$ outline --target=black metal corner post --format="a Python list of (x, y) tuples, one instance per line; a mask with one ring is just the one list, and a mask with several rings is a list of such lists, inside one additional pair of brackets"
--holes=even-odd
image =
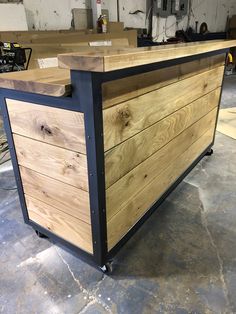
[(20, 172), (18, 164), (17, 159), (12, 132), (10, 124), (10, 121), (6, 103), (4, 96), (1, 90), (0, 91), (0, 107), (2, 112), (4, 125), (5, 130), (9, 147), (11, 159), (13, 167), (16, 183), (20, 202), (22, 209), (23, 217), (26, 224), (30, 223), (29, 222), (29, 219), (26, 205), (25, 200), (22, 182), (21, 179)]
[(102, 73), (79, 71), (71, 70), (71, 78), (73, 91), (73, 95), (80, 104), (83, 114), (84, 112), (85, 130), (88, 168), (90, 203), (92, 230), (93, 248), (94, 260), (98, 266), (102, 266), (106, 264), (107, 252), (107, 236), (106, 213), (105, 186), (104, 153), (103, 128), (102, 99)]

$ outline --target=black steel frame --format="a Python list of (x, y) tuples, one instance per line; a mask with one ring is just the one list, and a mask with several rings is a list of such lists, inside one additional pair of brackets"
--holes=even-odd
[[(107, 243), (107, 233), (106, 212), (105, 189), (104, 153), (103, 132), (102, 97), (102, 83), (134, 75), (153, 71), (157, 69), (166, 68), (171, 66), (196, 60), (202, 58), (227, 53), (229, 49), (225, 49), (199, 55), (150, 64), (146, 65), (104, 73), (80, 71), (71, 70), (72, 93), (72, 97), (54, 97), (1, 88), (0, 91), (0, 103), (4, 120), (4, 125), (9, 145), (12, 162), (23, 215), (25, 223), (29, 224), (36, 230), (47, 236), (53, 241), (61, 244), (79, 255), (83, 259), (92, 264), (101, 267), (107, 263), (153, 213), (165, 199), (207, 153), (214, 144), (214, 140), (209, 146), (159, 199), (120, 241), (113, 249), (108, 252)], [(63, 239), (29, 219), (25, 201), (23, 188), (11, 128), (6, 102), (6, 98), (18, 100), (26, 102), (75, 111), (83, 112), (84, 114), (88, 166), (89, 186), (93, 249), (93, 254), (89, 254), (76, 246)]]

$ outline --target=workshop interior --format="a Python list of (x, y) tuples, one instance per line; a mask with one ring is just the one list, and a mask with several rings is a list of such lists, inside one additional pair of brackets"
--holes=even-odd
[(236, 198), (236, 0), (140, 0), (136, 1), (112, 0), (0, 0), (0, 313), (87, 314), (218, 313), (236, 313)]

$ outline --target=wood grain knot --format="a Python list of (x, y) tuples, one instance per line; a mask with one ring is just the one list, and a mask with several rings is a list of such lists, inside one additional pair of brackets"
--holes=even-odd
[(53, 134), (51, 130), (48, 126), (43, 125), (42, 124), (40, 128), (43, 133), (50, 136), (50, 135), (54, 135)]
[(71, 170), (74, 171), (76, 171), (76, 166), (72, 164), (65, 162), (65, 164), (62, 170), (62, 174), (65, 175), (71, 172)]
[(69, 164), (67, 166), (68, 169), (74, 169), (75, 167), (73, 165)]
[(122, 123), (122, 125), (126, 127), (130, 125), (129, 124), (131, 119), (131, 114), (129, 109), (127, 107), (126, 109), (119, 111), (118, 114), (119, 115), (118, 118), (121, 123)]
[(43, 190), (42, 193), (47, 197), (48, 197), (48, 193), (47, 192)]

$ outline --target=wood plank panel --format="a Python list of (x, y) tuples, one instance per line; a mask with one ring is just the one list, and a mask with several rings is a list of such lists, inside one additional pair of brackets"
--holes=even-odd
[(104, 141), (105, 151), (110, 149), (158, 121), (175, 111), (181, 108), (221, 86), (224, 72), (224, 67), (219, 67), (214, 69), (167, 86), (115, 106), (107, 109), (103, 111), (104, 129)]
[[(80, 34), (76, 33), (72, 34), (69, 33), (52, 36), (49, 38), (33, 38), (29, 41), (32, 43), (44, 43), (54, 44), (61, 43), (73, 43), (97, 41), (104, 41), (118, 39), (123, 38), (127, 38), (129, 43), (129, 46), (133, 47), (137, 47), (137, 31), (135, 30), (127, 30), (129, 31), (125, 31), (114, 33), (106, 33), (96, 34), (98, 33), (90, 34), (84, 34), (80, 33)], [(21, 43), (28, 43), (28, 41), (24, 41), (22, 38)]]
[(54, 31), (6, 31), (0, 32), (0, 37), (1, 41), (5, 41), (7, 42), (9, 41), (21, 43), (24, 42), (30, 43), (32, 39), (41, 38), (48, 38), (52, 37), (59, 36), (62, 38), (67, 35), (74, 34), (83, 34), (87, 31), (85, 30), (61, 30), (58, 30)]
[[(42, 44), (32, 44), (31, 42), (30, 46), (33, 50), (29, 67), (32, 69), (39, 68), (38, 59), (57, 57), (58, 54), (66, 53), (75, 51), (95, 51), (100, 50), (104, 48), (104, 46), (97, 47), (93, 47), (89, 45), (91, 43), (85, 41), (83, 42), (75, 42), (63, 43), (63, 42), (55, 44), (49, 44), (51, 43), (46, 44), (40, 43)], [(117, 47), (129, 47), (129, 42), (127, 38), (119, 38), (115, 39), (111, 40), (112, 47), (116, 48), (117, 50)], [(23, 45), (27, 47), (27, 44)]]
[(193, 56), (211, 52), (219, 51), (223, 49), (227, 49), (236, 46), (236, 40), (217, 40), (213, 41), (196, 42), (157, 46), (153, 47), (120, 49), (109, 51), (109, 49), (102, 52), (90, 53), (78, 52), (63, 54), (58, 56), (59, 66), (63, 68), (69, 68), (75, 70), (80, 70), (100, 72), (105, 72), (139, 66), (149, 64)]
[(191, 125), (197, 121), (218, 105), (220, 89), (214, 91), (188, 105), (172, 114), (124, 142), (110, 150), (105, 154), (106, 188), (107, 188), (113, 184), (131, 170), (173, 139)]
[(60, 211), (53, 207), (46, 204), (27, 195), (25, 195), (28, 212), (30, 220), (31, 220), (54, 233), (62, 238), (86, 251), (90, 253), (94, 252), (93, 251), (92, 244), (92, 239), (91, 226), (65, 213)]
[(15, 134), (13, 135), (18, 161), (20, 165), (45, 175), (60, 181), (71, 185), (84, 190), (88, 191), (87, 161), (86, 155), (79, 153), (67, 150), (41, 142), (34, 140)]
[(83, 113), (40, 105), (10, 99), (6, 99), (6, 101), (13, 133), (25, 136), (37, 140), (57, 146), (86, 154), (85, 132), (84, 127), (84, 117)]
[(161, 197), (164, 193), (184, 172), (192, 163), (211, 143), (213, 139), (214, 129), (211, 129), (206, 133), (198, 140), (184, 153), (180, 156), (165, 170), (146, 186), (144, 188), (141, 192), (139, 191), (108, 223), (108, 246), (109, 250), (124, 236), (145, 213), (157, 199)]
[(223, 54), (197, 60), (170, 67), (157, 70), (150, 72), (123, 78), (118, 80), (112, 81), (107, 82), (102, 84), (103, 104), (103, 109), (108, 108), (117, 104), (140, 96), (144, 94), (163, 87), (198, 74), (205, 72), (217, 67), (223, 66), (225, 62), (225, 54)]
[(24, 193), (28, 195), (60, 210), (87, 223), (87, 224), (91, 224), (90, 211), (89, 193), (80, 189), (74, 187), (40, 174), (24, 167), (20, 167), (21, 178), (23, 183)]
[(62, 69), (56, 68), (48, 68), (46, 69), (37, 69), (24, 71), (4, 73), (0, 75), (0, 86), (3, 88), (13, 89), (28, 92), (40, 94), (57, 97), (66, 96), (70, 94), (71, 92), (70, 71)]
[(130, 202), (130, 201), (138, 191), (142, 191), (145, 185), (147, 185), (173, 162), (179, 156), (183, 153), (197, 140), (210, 129), (214, 130), (215, 124), (216, 124), (217, 108), (216, 108), (183, 132), (165, 146), (132, 170), (127, 174), (106, 190), (106, 206), (107, 220), (109, 221), (125, 204)]

